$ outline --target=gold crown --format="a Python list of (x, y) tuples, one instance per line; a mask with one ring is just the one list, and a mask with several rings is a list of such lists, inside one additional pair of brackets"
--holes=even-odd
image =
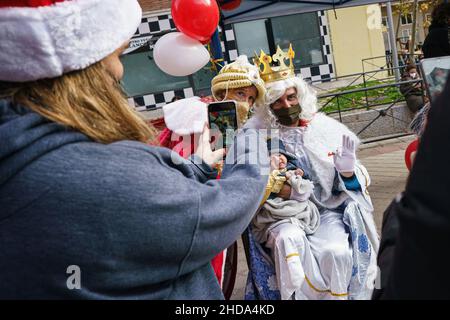
[[(295, 76), (293, 58), (295, 57), (295, 53), (292, 48), (292, 44), (290, 44), (288, 51), (284, 52), (278, 45), (277, 50), (275, 54), (271, 57), (270, 55), (266, 55), (262, 49), (259, 57), (255, 52), (255, 56), (253, 60), (255, 65), (259, 68), (261, 77), (266, 83), (281, 80)], [(278, 66), (271, 66), (272, 61), (278, 62)], [(285, 60), (289, 60), (289, 66), (286, 65)], [(264, 67), (261, 71), (261, 64)]]

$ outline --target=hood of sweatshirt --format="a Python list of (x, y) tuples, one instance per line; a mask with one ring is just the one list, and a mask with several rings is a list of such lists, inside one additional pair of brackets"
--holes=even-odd
[(85, 141), (89, 140), (86, 136), (82, 134), (69, 129), (65, 126), (54, 123), (25, 107), (19, 105), (15, 105), (7, 100), (0, 100), (0, 191), (7, 182), (19, 172), (32, 162), (50, 152), (67, 144), (79, 141)]

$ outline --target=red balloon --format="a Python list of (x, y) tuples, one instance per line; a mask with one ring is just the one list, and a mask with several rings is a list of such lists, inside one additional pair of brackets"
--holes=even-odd
[(204, 45), (208, 45), (211, 41), (211, 40), (209, 37), (208, 39), (204, 41), (199, 41)]
[(412, 164), (413, 162), (411, 156), (413, 152), (417, 152), (419, 141), (418, 139), (417, 139), (413, 141), (408, 145), (406, 151), (405, 149), (405, 154), (404, 159), (405, 157), (405, 163), (409, 171), (411, 170)]
[(226, 10), (230, 11), (233, 10), (237, 8), (241, 5), (241, 0), (234, 0), (227, 2), (226, 2), (223, 0), (221, 1), (219, 0), (220, 6), (222, 9), (226, 11)]
[(179, 31), (190, 37), (203, 42), (208, 41), (217, 28), (219, 21), (219, 9), (215, 0), (173, 0), (171, 8), (172, 16), (175, 24)]

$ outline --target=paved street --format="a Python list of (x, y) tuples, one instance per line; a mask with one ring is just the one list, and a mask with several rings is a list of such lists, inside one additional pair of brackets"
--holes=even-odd
[[(413, 136), (408, 136), (362, 145), (358, 153), (358, 157), (366, 167), (371, 177), (372, 181), (371, 185), (369, 189), (374, 206), (374, 217), (378, 231), (380, 231), (383, 213), (385, 209), (399, 191), (403, 191), (408, 174), (404, 159), (404, 152), (408, 144), (413, 140)], [(238, 264), (238, 270), (233, 294), (231, 300), (243, 299), (246, 280), (248, 272), (245, 255), (241, 241), (239, 241)]]

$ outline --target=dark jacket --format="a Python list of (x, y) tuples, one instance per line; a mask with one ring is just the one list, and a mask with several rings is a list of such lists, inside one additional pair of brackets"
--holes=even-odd
[(425, 58), (430, 58), (435, 57), (446, 56), (450, 55), (450, 50), (449, 27), (444, 25), (436, 25), (432, 24), (429, 28), (429, 32), (425, 39), (422, 49)]
[[(259, 165), (225, 164), (221, 180), (206, 180), (214, 174), (205, 164), (195, 165), (164, 148), (152, 147), (137, 142), (123, 141), (106, 145), (93, 142), (83, 135), (51, 122), (24, 108), (0, 100), (0, 299), (47, 299), (51, 298), (102, 299), (223, 299), (222, 293), (210, 263), (214, 256), (232, 244), (247, 227), (262, 198), (267, 180), (262, 174)], [(255, 158), (257, 153), (263, 154), (259, 159), (262, 165), (268, 165), (266, 143), (262, 141), (235, 150), (231, 149), (227, 159)], [(74, 268), (79, 268), (81, 289), (69, 289), (66, 283), (77, 284)], [(248, 138), (258, 141), (255, 132), (248, 131), (237, 136), (237, 141)]]
[[(373, 299), (377, 300), (383, 298), (385, 290), (389, 283), (389, 275), (391, 274), (392, 264), (395, 253), (395, 247), (399, 230), (398, 214), (397, 209), (399, 199), (394, 199), (385, 211), (383, 215), (382, 229), (381, 230), (382, 234), (378, 256), (377, 264), (380, 270), (378, 286), (374, 287)], [(398, 198), (400, 198), (399, 194)]]
[(378, 262), (381, 272), (382, 291), (375, 292), (374, 298), (391, 299), (450, 299), (450, 256), (449, 252), (450, 242), (450, 208), (449, 204), (450, 186), (450, 172), (449, 168), (450, 150), (448, 146), (450, 139), (450, 128), (448, 124), (450, 117), (450, 83), (449, 78), (443, 93), (435, 100), (430, 109), (428, 123), (420, 143), (416, 158), (409, 177), (404, 195), (399, 201), (394, 201), (385, 213)]
[[(406, 101), (408, 109), (412, 112), (416, 112), (423, 107), (425, 103), (423, 94), (424, 94), (422, 87), (419, 81), (420, 88), (416, 87), (417, 83), (406, 83), (400, 85), (400, 90)], [(408, 74), (410, 73), (405, 73), (402, 77), (401, 81), (406, 81), (415, 80)]]

